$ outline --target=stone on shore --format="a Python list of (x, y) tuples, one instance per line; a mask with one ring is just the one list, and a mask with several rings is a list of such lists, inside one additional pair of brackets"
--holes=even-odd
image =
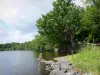
[(59, 61), (58, 59), (58, 62), (51, 61), (47, 61), (42, 59), (40, 60), (38, 66), (38, 70), (39, 74), (37, 75), (80, 75), (82, 74), (78, 71), (73, 70), (73, 67), (71, 63), (62, 57)]

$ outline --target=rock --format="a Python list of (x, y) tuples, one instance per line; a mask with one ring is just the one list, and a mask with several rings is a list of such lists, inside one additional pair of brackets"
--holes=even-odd
[(45, 65), (49, 65), (53, 63), (54, 63), (54, 62), (50, 60), (51, 61), (43, 61), (47, 64)]
[(72, 70), (72, 66), (70, 62), (64, 59), (62, 60), (60, 60), (61, 70), (65, 71), (63, 72), (68, 72)]
[(46, 65), (43, 59), (42, 58), (38, 64), (38, 75), (46, 75)]
[(84, 73), (86, 74), (82, 74), (85, 75), (96, 75), (92, 73)]
[(49, 75), (65, 75), (67, 74), (63, 72), (63, 70), (56, 69), (52, 71), (51, 71)]
[(60, 69), (60, 67), (61, 67), (59, 62), (53, 62), (55, 63), (51, 63), (51, 68), (52, 70), (56, 69)]
[(52, 70), (49, 75), (56, 75), (56, 73), (60, 70), (58, 69), (54, 69), (56, 70)]
[(71, 67), (73, 67), (71, 63), (65, 59), (63, 58), (62, 58), (57, 62), (52, 61), (48, 61), (41, 59), (39, 59), (38, 66), (38, 75), (81, 75), (81, 73), (77, 71), (73, 70), (73, 68)]
[(66, 74), (70, 75), (83, 75), (78, 71), (71, 70), (71, 71)]
[(42, 58), (42, 53), (41, 54), (40, 52), (39, 57), (37, 60), (39, 63)]

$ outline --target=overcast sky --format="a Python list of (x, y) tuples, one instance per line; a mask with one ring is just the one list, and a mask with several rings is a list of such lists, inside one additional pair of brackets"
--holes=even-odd
[[(17, 42), (24, 42), (32, 40), (37, 33), (38, 35), (37, 30), (37, 29), (35, 25), (36, 24), (36, 20), (42, 15), (40, 14), (44, 14), (48, 12), (52, 9), (52, 4), (53, 0), (0, 0), (0, 43), (4, 43)], [(81, 5), (83, 4), (79, 1), (81, 0), (76, 0), (75, 3), (79, 5)]]

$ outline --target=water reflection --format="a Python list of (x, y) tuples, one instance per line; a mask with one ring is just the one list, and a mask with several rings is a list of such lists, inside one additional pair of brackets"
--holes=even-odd
[[(49, 60), (53, 60), (53, 58), (61, 56), (65, 56), (66, 54), (67, 53), (63, 54), (65, 53), (59, 53), (55, 51), (43, 51), (42, 54), (42, 58), (48, 61)], [(36, 57), (38, 57), (40, 52), (35, 52)]]

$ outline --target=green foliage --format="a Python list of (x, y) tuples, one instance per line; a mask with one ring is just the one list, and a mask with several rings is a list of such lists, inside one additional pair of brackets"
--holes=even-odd
[(36, 36), (36, 38), (31, 42), (34, 49), (35, 50), (41, 50), (39, 51), (48, 50), (53, 50), (53, 45), (52, 44), (46, 36)]
[(14, 50), (38, 50), (39, 52), (40, 48), (42, 50), (53, 50), (54, 49), (54, 45), (51, 45), (53, 44), (49, 41), (50, 40), (45, 37), (47, 36), (36, 36), (34, 40), (28, 42), (22, 43), (10, 43), (4, 44), (0, 44), (0, 51), (6, 51), (7, 49), (7, 51), (11, 50), (9, 51)]
[(58, 44), (59, 49), (62, 45), (63, 47), (65, 43), (65, 47), (62, 48), (64, 48), (69, 44), (66, 42), (70, 41), (73, 47), (74, 50), (75, 39), (76, 41), (75, 35), (80, 33), (80, 32), (82, 28), (81, 29), (82, 25), (81, 27), (83, 10), (81, 7), (75, 6), (72, 2), (72, 0), (58, 0), (54, 2), (53, 5), (53, 10), (49, 12), (45, 15), (41, 15), (43, 16), (37, 20), (37, 26), (39, 30), (39, 33), (42, 35), (47, 36), (47, 39), (48, 37), (50, 41), (54, 44)]
[(5, 51), (18, 50), (33, 50), (33, 49), (30, 42), (27, 42), (23, 43), (10, 43), (4, 44), (0, 44), (0, 51)]
[[(88, 41), (93, 42), (100, 42), (100, 32), (99, 34), (100, 30), (100, 0), (92, 0), (88, 2), (92, 5), (91, 6), (87, 6), (84, 14), (84, 19), (83, 17), (84, 21), (83, 22), (86, 28), (88, 29), (89, 33), (88, 37)], [(90, 3), (91, 1), (92, 3), (93, 4)]]
[(90, 6), (92, 6), (90, 5), (97, 7), (95, 8), (100, 8), (100, 0), (86, 0), (85, 3), (86, 4)]

